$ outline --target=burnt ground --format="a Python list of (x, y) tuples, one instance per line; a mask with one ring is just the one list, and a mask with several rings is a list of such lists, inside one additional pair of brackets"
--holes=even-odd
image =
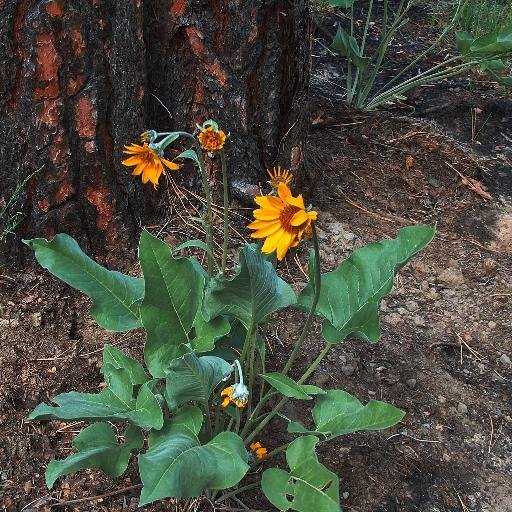
[[(352, 512), (510, 512), (512, 472), (512, 363), (512, 149), (511, 98), (483, 76), (472, 74), (415, 91), (409, 98), (385, 111), (364, 114), (340, 107), (337, 96), (322, 83), (332, 63), (322, 56), (315, 64), (308, 164), (312, 178), (307, 196), (320, 214), (318, 223), (324, 271), (332, 268), (356, 248), (368, 242), (394, 236), (400, 227), (417, 222), (437, 222), (438, 233), (432, 244), (400, 272), (394, 291), (382, 304), (382, 340), (374, 346), (354, 339), (335, 347), (311, 380), (328, 388), (344, 388), (365, 402), (372, 398), (388, 401), (408, 412), (403, 422), (389, 430), (347, 435), (319, 449), (320, 460), (339, 475), (343, 509)], [(80, 424), (56, 422), (29, 424), (22, 421), (36, 404), (68, 390), (100, 390), (101, 347), (108, 341), (138, 357), (142, 355), (143, 333), (114, 334), (98, 329), (88, 314), (88, 301), (43, 271), (36, 268), (22, 273), (4, 271), (0, 283), (0, 431), (0, 503), (5, 511), (44, 511), (61, 500), (72, 500), (118, 492), (112, 496), (56, 507), (60, 510), (99, 511), (135, 510), (138, 478), (133, 464), (123, 478), (113, 481), (92, 470), (60, 479), (52, 492), (45, 489), (43, 474), (49, 460), (66, 456)], [(151, 228), (173, 244), (184, 240), (191, 232), (185, 210), (195, 203), (193, 197), (169, 187), (169, 198), (175, 207), (168, 223)], [(291, 310), (283, 314), (267, 337), (275, 368), (280, 368), (304, 317)], [(298, 288), (303, 285), (307, 247), (298, 252), (299, 263), (290, 257), (280, 272)], [(418, 44), (418, 33), (427, 40), (432, 30), (420, 15), (399, 45), (401, 58), (407, 58), (407, 36), (411, 45)], [(298, 375), (320, 348), (321, 338), (316, 328), (294, 374)], [(287, 441), (277, 420), (263, 437), (270, 449)], [(239, 243), (244, 232), (243, 209), (235, 209), (233, 243)], [(268, 503), (255, 493), (242, 497), (252, 510), (272, 510)], [(284, 413), (307, 423), (310, 414), (295, 401)], [(168, 500), (145, 510), (196, 510)], [(137, 272), (129, 263), (119, 262), (117, 269)], [(214, 510), (204, 502), (199, 510)]]

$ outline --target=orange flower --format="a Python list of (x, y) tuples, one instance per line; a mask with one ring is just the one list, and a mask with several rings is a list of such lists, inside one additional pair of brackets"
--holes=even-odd
[(238, 383), (233, 385), (226, 388), (221, 391), (221, 397), (224, 397), (223, 401), (221, 405), (225, 408), (232, 402), (236, 407), (241, 408), (245, 407), (248, 402), (249, 395), (246, 385)]
[(256, 231), (251, 234), (251, 238), (266, 238), (261, 251), (268, 254), (277, 251), (277, 259), (281, 262), (289, 249), (298, 245), (304, 236), (311, 237), (311, 223), (317, 219), (317, 211), (306, 211), (302, 195), (294, 197), (286, 184), (282, 182), (277, 187), (278, 196), (257, 196), (254, 201), (261, 207), (253, 211), (255, 221), (247, 227)]
[(197, 137), (203, 149), (207, 151), (217, 151), (223, 149), (224, 144), (227, 138), (225, 133), (221, 130), (215, 130), (213, 126), (209, 126), (205, 128), (201, 128), (201, 130)]
[(267, 448), (263, 447), (259, 441), (251, 444), (250, 443), (250, 448), (254, 453), (258, 459), (262, 459), (266, 457), (268, 453)]
[(131, 156), (121, 162), (126, 166), (136, 166), (131, 175), (142, 175), (142, 183), (145, 184), (150, 181), (156, 190), (161, 173), (165, 173), (165, 167), (171, 170), (178, 170), (181, 166), (164, 158), (160, 155), (145, 142), (142, 146), (138, 144), (133, 144), (125, 146), (123, 153)]
[(293, 178), (293, 174), (289, 171), (285, 169), (281, 170), (281, 166), (277, 166), (270, 170), (266, 170), (270, 178), (269, 184), (275, 189), (279, 188), (278, 187), (279, 183), (284, 183), (285, 185), (289, 185)]

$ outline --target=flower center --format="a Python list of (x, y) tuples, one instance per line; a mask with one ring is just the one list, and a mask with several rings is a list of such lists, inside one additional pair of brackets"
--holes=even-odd
[(300, 212), (300, 208), (291, 205), (287, 205), (283, 210), (280, 215), (279, 219), (282, 226), (284, 230), (290, 233), (296, 234), (300, 232), (303, 226), (291, 226), (291, 220), (295, 213)]

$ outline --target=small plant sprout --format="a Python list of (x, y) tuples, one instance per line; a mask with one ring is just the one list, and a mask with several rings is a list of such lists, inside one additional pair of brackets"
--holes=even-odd
[[(198, 127), (198, 133), (145, 131), (140, 143), (126, 146), (129, 158), (122, 162), (155, 187), (166, 168), (175, 171), (185, 158), (192, 162), (203, 178), (206, 207), (202, 221), (207, 225), (206, 241), (187, 241), (185, 246), (194, 245), (207, 254), (207, 270), (193, 256), (186, 257), (146, 230), (142, 230), (138, 251), (141, 278), (106, 269), (84, 254), (75, 240), (66, 234), (58, 234), (51, 241), (41, 238), (25, 241), (45, 269), (91, 298), (91, 315), (101, 327), (118, 333), (143, 328), (145, 336), (142, 362), (111, 345), (104, 345), (101, 372), (106, 386), (98, 393), (68, 391), (54, 397), (51, 404), (39, 404), (29, 416), (28, 421), (57, 419), (90, 423), (76, 437), (69, 457), (50, 462), (45, 473), (47, 486), (51, 489), (59, 477), (87, 468), (97, 468), (113, 477), (120, 477), (135, 454), (142, 487), (139, 507), (166, 498), (207, 497), (213, 504), (241, 497), (245, 491), (260, 485), (264, 494), (276, 509), (310, 512), (312, 502), (319, 512), (340, 512), (339, 479), (317, 459), (316, 446), (348, 433), (389, 428), (401, 421), (405, 413), (391, 404), (376, 399), (363, 403), (343, 389), (324, 389), (307, 383), (326, 355), (349, 336), (374, 344), (380, 339), (379, 304), (392, 289), (397, 271), (433, 240), (435, 226), (415, 225), (401, 229), (395, 237), (361, 247), (332, 271), (322, 273), (316, 223), (321, 221), (321, 213), (307, 206), (302, 196), (290, 190), (291, 174), (277, 166), (270, 174), (270, 191), (255, 198), (254, 219), (248, 227), (257, 243), (247, 243), (238, 248), (238, 266), (227, 273), (228, 177), (224, 149), (227, 137), (212, 119)], [(213, 251), (212, 202), (203, 153), (221, 161), (225, 196), (223, 254), (219, 265)], [(279, 312), (280, 323), (292, 307), (304, 321), (288, 355), (279, 360), (266, 351), (265, 334)], [(309, 282), (297, 293), (279, 274), (279, 264), (295, 247), (312, 243), (308, 264)], [(311, 417), (305, 423), (289, 420), (279, 412), (292, 399), (310, 405)], [(322, 345), (317, 354), (305, 348), (315, 318), (321, 325)], [(171, 144), (179, 140), (190, 146), (171, 161), (164, 157)], [(285, 444), (277, 444), (270, 435), (269, 422), (273, 431), (283, 428)], [(287, 461), (278, 468), (271, 467), (281, 456)], [(262, 472), (249, 470), (262, 465)], [(275, 253), (277, 261), (267, 255)]]

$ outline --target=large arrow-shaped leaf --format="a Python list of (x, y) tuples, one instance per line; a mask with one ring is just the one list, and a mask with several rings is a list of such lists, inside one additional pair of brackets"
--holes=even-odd
[[(401, 421), (406, 413), (392, 405), (381, 401), (371, 400), (365, 407), (357, 398), (342, 390), (329, 390), (323, 395), (319, 396), (318, 401), (312, 412), (316, 427), (315, 432), (331, 438), (362, 430), (378, 430), (388, 428)], [(299, 422), (291, 422), (287, 430), (292, 433), (303, 433), (308, 432)]]
[(202, 298), (204, 286), (204, 278), (196, 269), (190, 259), (186, 258), (175, 259), (169, 246), (146, 231), (142, 231), (139, 248), (139, 258), (145, 281), (145, 294), (140, 310), (142, 321), (147, 333), (147, 340), (144, 351), (146, 363), (153, 377), (164, 377), (169, 364), (173, 359), (180, 355), (180, 345), (186, 343)]
[(109, 344), (103, 346), (103, 359), (102, 372), (105, 376), (109, 375), (110, 368), (119, 369), (124, 368), (130, 376), (130, 380), (133, 385), (137, 385), (145, 383), (148, 379), (148, 378), (142, 365), (137, 361), (127, 356), (120, 350)]
[(213, 356), (205, 356), (197, 357), (194, 352), (189, 352), (183, 356), (172, 361), (167, 372), (166, 387), (166, 398), (171, 409), (175, 408), (190, 401), (199, 401), (203, 402), (208, 400), (214, 388), (227, 376), (231, 373), (231, 365), (223, 359)]
[(203, 318), (201, 313), (199, 311), (194, 323), (195, 336), (191, 343), (193, 350), (198, 353), (205, 352), (209, 352), (214, 350), (216, 340), (225, 336), (231, 331), (231, 325), (228, 319), (224, 316), (219, 316), (207, 322)]
[[(336, 343), (351, 335), (373, 342), (379, 341), (380, 333), (378, 309), (381, 299), (391, 291), (396, 271), (431, 241), (435, 233), (435, 226), (417, 225), (404, 228), (399, 231), (397, 238), (367, 245), (357, 250), (334, 271), (322, 274), (320, 298), (315, 312), (325, 319), (323, 326), (323, 333), (327, 342)], [(313, 287), (309, 283), (299, 296), (299, 303), (302, 307), (310, 308), (314, 294)], [(310, 258), (310, 266), (314, 266), (314, 258)]]
[(315, 449), (318, 438), (314, 436), (304, 436), (293, 441), (287, 449), (286, 454), (287, 462), (290, 468), (290, 472), (280, 469), (267, 469), (263, 474), (261, 483), (263, 492), (272, 504), (281, 511), (295, 510), (299, 512), (340, 512), (339, 497), (339, 481), (337, 475), (330, 471), (318, 462)]
[(91, 298), (93, 303), (91, 314), (98, 324), (103, 328), (118, 332), (130, 330), (141, 326), (139, 314), (139, 308), (144, 292), (144, 284), (142, 279), (124, 275), (118, 272), (105, 269), (83, 253), (78, 244), (73, 238), (65, 234), (57, 234), (51, 242), (41, 238), (23, 241), (35, 251), (36, 258), (40, 264), (54, 275), (71, 286), (83, 292)]
[(111, 426), (106, 423), (96, 423), (86, 428), (74, 438), (73, 447), (78, 451), (63, 460), (50, 462), (45, 473), (46, 486), (51, 489), (58, 477), (87, 468), (93, 468), (101, 470), (110, 476), (117, 477), (123, 474), (127, 467), (132, 450), (143, 446), (143, 437), (139, 427), (129, 426), (125, 434), (125, 442), (119, 445)]
[(264, 320), (270, 313), (295, 303), (296, 297), (291, 287), (278, 276), (272, 264), (263, 257), (260, 250), (255, 244), (244, 246), (240, 251), (238, 272), (230, 281), (220, 277), (211, 280), (205, 294), (204, 306), (205, 316), (207, 320), (222, 314), (229, 314), (235, 316), (247, 327), (252, 323), (256, 324)]
[(176, 429), (172, 423), (161, 431), (150, 435), (148, 452), (139, 456), (139, 472), (144, 485), (140, 496), (139, 507), (157, 500), (168, 497), (192, 497), (201, 495), (205, 489), (219, 490), (234, 486), (242, 479), (249, 467), (247, 463), (248, 455), (241, 438), (233, 432), (222, 432), (205, 445), (201, 445), (193, 430), (197, 430), (197, 424), (187, 429), (180, 416), (181, 425)]
[(328, 390), (326, 394), (320, 396), (312, 412), (317, 431), (333, 436), (338, 436), (362, 430), (379, 430), (391, 427), (400, 421), (405, 415), (404, 411), (382, 401), (370, 400), (365, 407), (359, 400), (343, 390)]
[(133, 386), (130, 379), (130, 374), (124, 369), (109, 368), (107, 380), (108, 385), (102, 392), (95, 394), (72, 392), (60, 394), (52, 400), (56, 407), (40, 403), (29, 416), (27, 420), (62, 419), (113, 420), (128, 420), (140, 427), (146, 429), (161, 429), (163, 424), (163, 414), (157, 399), (150, 390), (154, 383), (150, 381), (141, 386), (135, 400), (133, 396)]

